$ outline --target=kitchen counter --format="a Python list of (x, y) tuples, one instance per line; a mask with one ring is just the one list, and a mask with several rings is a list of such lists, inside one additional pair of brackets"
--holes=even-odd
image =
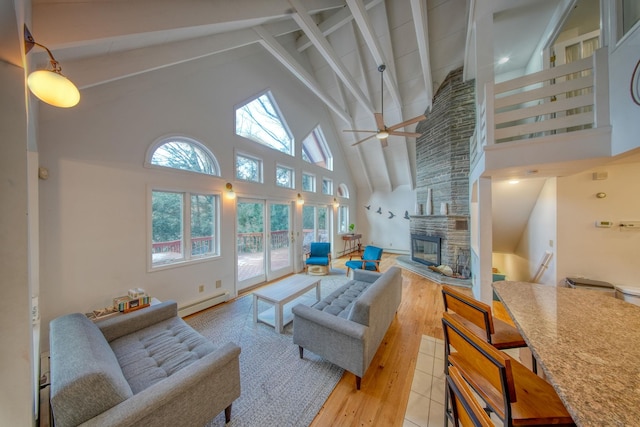
[(493, 283), (494, 289), (533, 353), (542, 369), (578, 426), (640, 426), (640, 307), (618, 299), (593, 291), (521, 282), (501, 281)]

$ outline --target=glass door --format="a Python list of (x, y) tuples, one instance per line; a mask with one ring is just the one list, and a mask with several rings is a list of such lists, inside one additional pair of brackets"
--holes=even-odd
[(330, 242), (328, 210), (327, 206), (321, 206), (303, 205), (303, 253), (309, 252), (310, 244), (312, 242)]
[(268, 280), (272, 280), (276, 278), (293, 272), (292, 260), (291, 233), (292, 235), (291, 226), (292, 222), (291, 207), (290, 203), (274, 203), (269, 203), (269, 246), (268, 257), (269, 261)]
[(242, 199), (238, 199), (237, 208), (237, 289), (241, 290), (266, 281), (265, 254), (266, 254), (264, 241), (265, 229), (265, 202), (261, 200)]
[(237, 205), (237, 287), (239, 291), (267, 281), (270, 281), (293, 272), (291, 237), (292, 216), (290, 203), (270, 202), (264, 200), (246, 199), (239, 199)]

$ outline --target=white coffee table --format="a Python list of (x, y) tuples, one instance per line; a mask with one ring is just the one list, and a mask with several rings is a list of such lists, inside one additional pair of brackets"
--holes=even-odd
[[(255, 323), (260, 321), (274, 327), (277, 332), (282, 333), (284, 326), (293, 320), (293, 316), (290, 312), (284, 317), (283, 309), (285, 304), (303, 295), (315, 287), (316, 291), (316, 300), (320, 301), (320, 277), (297, 274), (288, 277), (277, 282), (257, 290), (253, 292), (253, 319)], [(262, 301), (273, 304), (274, 308), (258, 313), (258, 301)]]

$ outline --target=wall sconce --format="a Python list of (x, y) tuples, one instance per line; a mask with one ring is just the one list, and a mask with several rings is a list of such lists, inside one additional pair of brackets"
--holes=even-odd
[(333, 200), (333, 205), (336, 209), (337, 208), (339, 207), (339, 203), (335, 197)]
[(231, 183), (226, 183), (226, 190), (227, 188), (226, 197), (231, 200), (232, 200), (236, 198), (236, 194), (234, 191)]
[(75, 106), (80, 101), (80, 95), (79, 91), (75, 85), (61, 73), (61, 67), (47, 47), (35, 41), (26, 25), (24, 25), (24, 33), (25, 55), (36, 45), (46, 50), (49, 56), (52, 70), (38, 70), (30, 73), (27, 79), (27, 84), (32, 93), (42, 101), (54, 106), (66, 108)]
[(304, 204), (304, 200), (299, 192), (297, 195), (297, 203), (298, 205), (302, 205)]

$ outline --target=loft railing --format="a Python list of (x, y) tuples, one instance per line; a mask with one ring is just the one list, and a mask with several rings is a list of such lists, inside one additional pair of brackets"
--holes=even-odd
[(496, 144), (513, 141), (522, 141), (583, 130), (609, 126), (608, 77), (607, 49), (601, 47), (591, 57), (496, 84), (485, 84), (484, 102), (478, 106), (478, 150), (487, 145)]

